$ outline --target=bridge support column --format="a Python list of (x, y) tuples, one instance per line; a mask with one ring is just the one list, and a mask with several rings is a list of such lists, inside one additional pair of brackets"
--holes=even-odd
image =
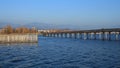
[(49, 33), (47, 33), (47, 37), (49, 37)]
[(53, 37), (55, 37), (55, 34), (53, 34)]
[(119, 32), (115, 32), (116, 38), (116, 40), (119, 40)]
[(111, 40), (111, 32), (108, 32), (108, 40)]
[(82, 33), (79, 33), (79, 38), (82, 39)]
[(64, 33), (64, 37), (67, 38), (67, 33)]
[(63, 33), (61, 33), (60, 35), (61, 39), (63, 37)]
[(58, 33), (57, 32), (56, 37), (58, 37)]
[(49, 32), (48, 35), (47, 33), (48, 37), (50, 37)]
[(84, 33), (81, 33), (81, 39), (84, 39)]
[(90, 33), (90, 39), (93, 39), (93, 33)]
[(86, 37), (86, 33), (85, 32), (83, 38), (85, 41)]
[(105, 40), (109, 39), (108, 38), (108, 35), (107, 34), (109, 33), (105, 32)]
[(88, 33), (84, 33), (84, 40), (88, 39)]
[(88, 35), (90, 34), (86, 33), (86, 39), (89, 39), (89, 36)]
[(59, 33), (59, 37), (61, 37), (61, 33)]
[(102, 40), (103, 38), (103, 32), (100, 32), (99, 35), (99, 39)]
[(99, 32), (99, 38), (101, 41), (103, 37), (102, 36), (103, 33), (101, 32)]
[(54, 32), (52, 37), (56, 37), (55, 36)]
[(54, 33), (54, 37), (56, 37), (56, 33)]
[(69, 33), (69, 38), (72, 38), (72, 33)]
[(48, 37), (50, 37), (50, 34), (48, 32)]
[(77, 33), (74, 33), (74, 37), (76, 40), (77, 37)]
[(93, 36), (94, 34), (94, 40), (96, 40), (96, 32), (94, 32)]
[(73, 38), (74, 33), (71, 33), (71, 38)]
[(53, 37), (53, 34), (51, 34), (51, 37)]
[(65, 36), (63, 32), (62, 35), (63, 39)]
[(105, 40), (105, 32), (102, 32), (102, 40)]

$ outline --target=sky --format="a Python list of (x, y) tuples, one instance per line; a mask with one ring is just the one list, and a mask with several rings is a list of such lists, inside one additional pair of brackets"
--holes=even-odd
[(67, 25), (71, 27), (75, 26), (78, 27), (91, 29), (94, 28), (112, 28), (116, 27), (116, 28), (120, 27), (120, 0), (0, 0), (0, 23), (7, 22), (14, 23), (18, 23), (22, 24), (35, 22), (40, 23), (45, 23), (59, 25)]

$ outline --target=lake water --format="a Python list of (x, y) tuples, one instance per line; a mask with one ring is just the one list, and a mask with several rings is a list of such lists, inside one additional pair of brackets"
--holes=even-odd
[(38, 44), (31, 44), (27, 43), (19, 44), (0, 44), (0, 68), (120, 68), (120, 41), (110, 41), (92, 40), (82, 40), (78, 39), (62, 38), (39, 37), (39, 41)]

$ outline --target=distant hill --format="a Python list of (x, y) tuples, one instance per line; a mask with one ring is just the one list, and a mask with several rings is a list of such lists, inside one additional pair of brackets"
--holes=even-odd
[(7, 25), (10, 25), (15, 28), (17, 27), (24, 26), (29, 28), (36, 27), (38, 29), (68, 29), (77, 30), (90, 29), (95, 29), (108, 28), (120, 28), (119, 26), (120, 26), (120, 25), (116, 25), (112, 25), (112, 27), (107, 25), (99, 25), (101, 26), (95, 25), (90, 25), (92, 26), (88, 25), (75, 25), (77, 26), (73, 25), (68, 25), (70, 24), (63, 25), (59, 25), (44, 23), (35, 22), (33, 23), (27, 23), (23, 24), (17, 23), (11, 23), (3, 22), (1, 23), (0, 21), (0, 28), (1, 28)]
[(23, 26), (26, 27), (30, 28), (35, 27), (38, 29), (66, 29), (70, 28), (66, 25), (56, 25), (43, 23), (36, 23), (38, 22), (32, 23), (27, 23), (23, 24), (15, 23), (8, 23), (4, 22), (6, 23), (0, 23), (0, 28), (1, 28), (7, 25), (10, 25), (14, 28)]
[(12, 23), (3, 22), (5, 23), (2, 22), (2, 24), (0, 21), (0, 28), (2, 28), (8, 25), (10, 25), (15, 28), (20, 26), (20, 24)]

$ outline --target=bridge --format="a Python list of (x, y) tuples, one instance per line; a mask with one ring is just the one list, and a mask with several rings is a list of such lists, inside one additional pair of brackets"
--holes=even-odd
[[(64, 30), (66, 31), (63, 30), (59, 31), (55, 31), (43, 32), (42, 35), (46, 37), (46, 36), (49, 37), (57, 37), (70, 38), (74, 38), (87, 39), (92, 39), (96, 40), (94, 39), (108, 40), (112, 40), (113, 37), (116, 39), (114, 40), (120, 40), (119, 36), (120, 38), (120, 28), (112, 28), (110, 29), (100, 29), (86, 30)], [(111, 35), (115, 35), (113, 36)]]

